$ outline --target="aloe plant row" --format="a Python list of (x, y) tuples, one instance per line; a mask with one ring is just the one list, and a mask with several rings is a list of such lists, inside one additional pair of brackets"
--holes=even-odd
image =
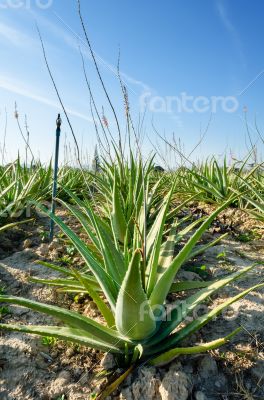
[[(220, 204), (232, 196), (235, 190), (236, 191), (241, 194), (247, 189), (247, 185), (250, 185), (263, 193), (263, 172), (260, 164), (250, 168), (247, 167), (247, 158), (241, 163), (235, 163), (229, 166), (227, 164), (226, 157), (222, 164), (214, 158), (207, 160), (199, 166), (194, 166), (189, 169), (183, 169), (180, 178), (179, 183), (183, 192), (192, 193), (197, 193), (199, 200), (207, 202), (213, 202)], [(245, 207), (246, 203), (241, 196), (234, 199), (233, 206)]]
[[(52, 172), (51, 163), (45, 166), (39, 162), (33, 163), (29, 166), (21, 163), (19, 156), (16, 161), (4, 167), (0, 167), (0, 220), (4, 223), (7, 219), (12, 220), (25, 214), (25, 210), (31, 200), (41, 201), (46, 200), (50, 200), (51, 196), (52, 180)], [(74, 193), (80, 193), (82, 192), (89, 193), (88, 189), (84, 191), (85, 188), (83, 174), (80, 170), (64, 166), (59, 171), (59, 175), (58, 179), (60, 187), (65, 187), (69, 189)], [(66, 193), (60, 189), (58, 195), (65, 198)], [(86, 182), (91, 180), (87, 171)]]
[[(175, 278), (182, 265), (196, 253), (196, 245), (213, 220), (234, 199), (230, 199), (204, 220), (192, 225), (192, 229), (180, 228), (176, 218), (168, 233), (166, 221), (170, 212), (169, 206), (175, 189), (175, 181), (161, 204), (157, 212), (149, 206), (146, 200), (152, 198), (155, 185), (150, 189), (150, 174), (142, 174), (141, 187), (138, 191), (137, 201), (132, 204), (130, 213), (126, 214), (125, 204), (120, 200), (121, 182), (114, 171), (112, 186), (108, 192), (109, 200), (103, 219), (92, 206), (92, 202), (82, 201), (68, 191), (76, 205), (65, 204), (68, 209), (81, 223), (88, 236), (89, 241), (83, 241), (59, 218), (38, 205), (44, 211), (53, 219), (72, 242), (87, 264), (84, 270), (74, 269), (70, 271), (57, 267), (58, 270), (68, 276), (60, 283), (69, 288), (78, 289), (88, 293), (96, 304), (105, 322), (99, 323), (78, 313), (55, 306), (43, 304), (34, 301), (11, 296), (1, 296), (0, 301), (20, 305), (53, 316), (64, 324), (63, 326), (24, 326), (13, 324), (0, 324), (1, 328), (52, 336), (99, 349), (119, 354), (123, 361), (132, 363), (146, 361), (156, 364), (168, 362), (178, 354), (207, 350), (227, 341), (232, 335), (213, 343), (181, 349), (180, 342), (194, 332), (201, 328), (224, 309), (253, 290), (261, 288), (263, 284), (257, 285), (240, 293), (179, 329), (181, 325), (195, 308), (223, 287), (246, 274), (253, 267), (247, 267), (240, 271), (201, 286), (197, 285), (197, 292), (184, 299), (168, 313), (166, 303), (167, 295), (173, 291), (195, 289), (194, 282), (175, 282)], [(175, 255), (175, 243), (180, 243), (184, 239), (179, 251)], [(143, 169), (141, 164), (135, 168)], [(137, 184), (134, 180), (133, 191)], [(138, 170), (134, 178), (139, 176)], [(141, 191), (146, 194), (141, 196)]]

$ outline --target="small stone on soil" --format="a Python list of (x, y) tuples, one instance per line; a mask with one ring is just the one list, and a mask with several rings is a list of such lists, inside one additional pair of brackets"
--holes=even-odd
[(103, 357), (100, 364), (102, 368), (106, 369), (104, 370), (109, 370), (114, 368), (116, 365), (116, 363), (113, 355), (109, 353), (106, 353)]
[(210, 376), (215, 375), (218, 373), (218, 370), (216, 362), (210, 355), (207, 355), (201, 359), (199, 366), (199, 373), (202, 378), (206, 379)]

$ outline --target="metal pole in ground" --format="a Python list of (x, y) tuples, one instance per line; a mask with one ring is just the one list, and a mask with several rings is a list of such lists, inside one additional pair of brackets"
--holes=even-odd
[[(58, 170), (59, 150), (59, 145), (61, 129), (61, 122), (62, 124), (61, 118), (59, 113), (56, 122), (57, 127), (56, 132), (56, 138), (55, 153), (54, 168), (53, 181), (52, 198), (51, 211), (54, 215), (56, 207), (56, 203), (55, 199), (57, 194), (57, 184)], [(50, 241), (52, 241), (54, 236), (54, 222), (51, 218), (50, 225)]]

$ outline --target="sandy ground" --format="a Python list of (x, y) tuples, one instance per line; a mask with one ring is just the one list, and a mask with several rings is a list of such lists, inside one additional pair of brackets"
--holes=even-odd
[[(240, 334), (235, 337), (230, 344), (216, 351), (206, 354), (189, 357), (181, 357), (164, 368), (156, 368), (142, 367), (129, 376), (119, 391), (110, 398), (129, 400), (177, 400), (194, 399), (198, 400), (225, 399), (264, 399), (264, 290), (249, 293), (244, 299), (232, 306), (226, 314), (213, 321), (190, 339), (192, 344), (210, 340), (226, 335), (238, 326), (243, 328)], [(67, 400), (88, 400), (105, 382), (105, 378), (98, 378), (97, 373), (104, 368), (114, 367), (114, 360), (109, 356), (105, 358), (98, 352), (72, 345), (65, 346), (63, 342), (44, 344), (39, 337), (19, 333), (2, 331), (0, 338), (0, 400), (36, 400), (40, 399)], [(15, 252), (0, 261), (0, 286), (9, 294), (22, 296), (47, 303), (58, 303), (65, 307), (73, 307), (69, 299), (58, 295), (54, 290), (41, 285), (34, 285), (28, 282), (28, 278), (32, 275), (43, 278), (51, 275), (50, 271), (34, 262), (41, 257), (52, 258), (47, 246), (31, 239), (31, 243), (24, 243), (25, 250)], [(196, 260), (196, 264), (205, 265), (211, 277), (216, 277), (223, 273), (238, 270), (257, 261), (264, 262), (264, 239), (252, 240), (244, 244), (229, 237)], [(223, 301), (229, 296), (251, 286), (264, 281), (264, 265), (258, 265), (246, 278), (223, 290), (209, 303), (208, 308), (213, 307)], [(9, 306), (7, 312), (0, 321), (6, 323), (40, 324), (55, 323), (52, 319), (24, 308)], [(97, 314), (91, 302), (86, 299), (81, 309), (96, 318)], [(200, 279), (196, 272), (182, 272), (186, 279)]]

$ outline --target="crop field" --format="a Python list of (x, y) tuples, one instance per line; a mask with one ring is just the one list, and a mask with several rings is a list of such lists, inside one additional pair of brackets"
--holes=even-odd
[[(262, 166), (247, 167), (246, 162), (231, 166), (221, 165), (213, 158), (198, 167), (181, 168), (169, 172), (156, 170), (153, 158), (145, 162), (132, 152), (126, 157), (114, 146), (115, 158), (102, 159), (97, 172), (75, 168), (61, 168), (58, 179), (57, 209), (55, 215), (49, 211), (52, 181), (52, 168), (38, 164), (27, 167), (18, 160), (1, 168), (1, 225), (0, 229), (1, 283), (1, 399), (11, 393), (14, 398), (86, 399), (91, 398), (172, 398), (169, 393), (177, 391), (179, 399), (188, 399), (192, 392), (198, 399), (206, 390), (208, 398), (227, 395), (231, 398), (247, 398), (252, 391), (261, 399), (264, 393), (261, 372), (263, 368), (263, 292), (264, 176)], [(49, 241), (49, 220), (54, 219), (56, 227), (53, 242)]]
[[(218, 113), (213, 109), (204, 133), (200, 129), (200, 140), (191, 148), (194, 138), (191, 119), (201, 102), (210, 103), (207, 96), (183, 96), (194, 101), (186, 116), (173, 115), (171, 108), (175, 96), (155, 96), (173, 84), (169, 79), (159, 91), (120, 70), (120, 50), (116, 69), (94, 52), (82, 12), (87, 2), (50, 0), (18, 1), (4, 0), (0, 6), (2, 12), (16, 12), (15, 17), (28, 28), (33, 15), (38, 52), (32, 35), (0, 23), (0, 38), (23, 50), (27, 68), (17, 71), (17, 76), (25, 76), (29, 65), (31, 89), (0, 75), (0, 89), (27, 100), (22, 107), (32, 106), (32, 115), (40, 108), (35, 131), (29, 129), (27, 115), (23, 127), (16, 101), (14, 117), (9, 128), (9, 115), (5, 109), (6, 121), (0, 109), (0, 180), (0, 400), (264, 400), (264, 169), (263, 152), (264, 138), (256, 116), (253, 127), (247, 119), (247, 106), (243, 108), (245, 119), (240, 117), (241, 102), (263, 74), (264, 69), (235, 96), (211, 96), (221, 100), (223, 109)], [(231, 61), (230, 53), (211, 57), (212, 49), (225, 52), (228, 46), (214, 20), (217, 14), (225, 30), (246, 73), (242, 44), (251, 43), (248, 37), (243, 43), (222, 1), (215, 1), (213, 12), (208, 2), (190, 1), (186, 10), (180, 0), (151, 5), (155, 23), (149, 27), (140, 12), (151, 12), (144, 2), (122, 2), (122, 6), (105, 1), (89, 2), (91, 9), (104, 5), (104, 12), (96, 12), (90, 26), (107, 41), (106, 55), (113, 39), (110, 34), (120, 28), (125, 36), (137, 6), (141, 11), (136, 14), (140, 34), (127, 44), (129, 64), (132, 49), (137, 47), (136, 61), (147, 54), (154, 68), (172, 55), (173, 61), (167, 70), (181, 82), (182, 71), (192, 77), (194, 94), (201, 93), (199, 87), (204, 66), (200, 52), (205, 44), (209, 62), (215, 57), (218, 61), (205, 76), (218, 94), (224, 68), (230, 72), (231, 90), (241, 78), (230, 63), (211, 73), (218, 63)], [(142, 104), (148, 97), (153, 112), (168, 113), (169, 121), (186, 123), (181, 132), (186, 136), (187, 152), (180, 137), (161, 135), (152, 120), (145, 123), (147, 112), (144, 108), (135, 116), (129, 94), (138, 95), (131, 87), (143, 89), (137, 100)], [(245, 123), (245, 135), (234, 132), (228, 143), (217, 131), (218, 115), (221, 123), (235, 120), (233, 112)], [(51, 150), (46, 108), (56, 109), (56, 145)], [(118, 86), (118, 96), (110, 96), (101, 67), (111, 72)], [(192, 43), (193, 52), (182, 47), (183, 56), (176, 59), (171, 52), (176, 40)], [(177, 24), (189, 18), (189, 12), (197, 25), (188, 42), (192, 22), (184, 35)], [(44, 82), (44, 93), (49, 93), (42, 75), (44, 68), (55, 99), (32, 90)], [(201, 152), (212, 118), (216, 128), (215, 138), (209, 137), (207, 152)], [(99, 13), (110, 28), (109, 39), (96, 25)], [(70, 50), (78, 53), (81, 69), (77, 69), (76, 54), (68, 61), (66, 54)], [(158, 35), (173, 25), (172, 33), (154, 40), (159, 24)], [(198, 35), (204, 28), (196, 14), (208, 24), (202, 40)], [(79, 26), (72, 29), (62, 18), (68, 18), (74, 24), (77, 16)], [(84, 84), (88, 102), (83, 102), (80, 86)], [(61, 78), (61, 65), (73, 80)], [(19, 137), (18, 152), (12, 153), (17, 133)], [(19, 49), (16, 56), (11, 69), (19, 66)], [(228, 145), (237, 141), (236, 150), (228, 152)], [(213, 32), (220, 44), (210, 42)], [(88, 132), (83, 143), (80, 139), (81, 132)], [(174, 13), (179, 20), (167, 23)], [(60, 138), (65, 140), (63, 158)], [(94, 78), (97, 84), (93, 90), (90, 81)], [(150, 67), (145, 69), (151, 80)], [(227, 109), (230, 103), (238, 109)], [(199, 123), (205, 119), (198, 113)], [(213, 93), (208, 86), (204, 93)], [(27, 13), (18, 9), (24, 5)], [(142, 58), (142, 73), (146, 67)], [(200, 57), (198, 63), (192, 52)], [(242, 153), (242, 135), (245, 145)]]

